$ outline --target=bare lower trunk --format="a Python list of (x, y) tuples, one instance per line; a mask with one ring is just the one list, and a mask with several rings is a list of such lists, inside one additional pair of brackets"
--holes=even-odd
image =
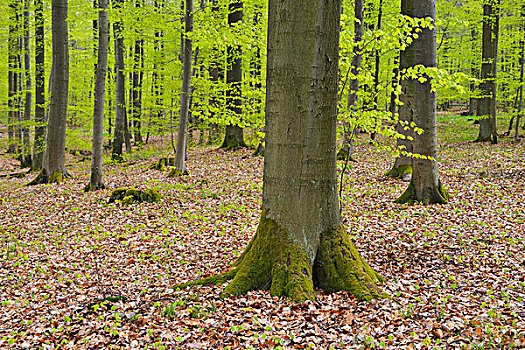
[(35, 124), (35, 131), (32, 170), (42, 169), (44, 149), (44, 139), (46, 127), (45, 124), (46, 120), (45, 101), (45, 74), (44, 70), (45, 54), (44, 29), (43, 4), (43, 0), (37, 0), (35, 3)]
[(93, 132), (92, 157), (90, 183), (86, 187), (86, 191), (92, 191), (105, 188), (103, 181), (102, 156), (103, 156), (103, 126), (104, 104), (105, 88), (107, 69), (108, 47), (108, 42), (109, 32), (108, 27), (107, 0), (99, 0), (99, 4), (98, 21), (99, 25), (98, 36), (97, 66), (95, 84), (93, 122)]
[(69, 53), (67, 17), (68, 13), (67, 0), (52, 0), (52, 32), (54, 71), (52, 75), (51, 101), (50, 104), (48, 130), (47, 145), (44, 160), (43, 175), (47, 182), (60, 182), (67, 173), (65, 166), (65, 152), (67, 109), (68, 105), (69, 69)]
[[(241, 89), (242, 79), (242, 65), (241, 50), (240, 46), (229, 46), (227, 52), (228, 61), (227, 78), (228, 89), (226, 95), (226, 107), (233, 116), (238, 119), (241, 117), (242, 109)], [(246, 146), (244, 139), (242, 128), (233, 123), (226, 126), (226, 131), (224, 140), (220, 148), (233, 149)], [(242, 21), (243, 13), (243, 5), (241, 1), (235, 0), (229, 4), (230, 13), (228, 15), (228, 22), (231, 27)]]
[(31, 64), (30, 63), (30, 43), (29, 20), (29, 0), (24, 0), (24, 13), (23, 36), (24, 62), (25, 88), (25, 98), (22, 129), (23, 145), (23, 151), (21, 159), (21, 167), (23, 168), (30, 167), (32, 163), (30, 141), (29, 123), (31, 118), (32, 98)]
[[(124, 50), (124, 40), (122, 34), (122, 25), (120, 21), (116, 21), (113, 25), (115, 40), (115, 66), (116, 86), (115, 91), (116, 95), (115, 102), (115, 117), (114, 134), (112, 148), (112, 159), (118, 161), (122, 161), (123, 145), (125, 141), (127, 128), (126, 119), (125, 99)], [(122, 0), (116, 0), (114, 6), (118, 10), (121, 6)]]
[[(435, 90), (432, 90), (431, 77), (423, 76), (426, 80), (418, 79), (407, 79), (407, 91), (413, 92), (414, 97), (408, 105), (411, 110), (414, 123), (424, 131), (420, 134), (414, 135), (413, 150), (417, 156), (413, 160), (413, 173), (411, 181), (407, 190), (396, 202), (401, 203), (421, 202), (425, 204), (438, 203), (447, 203), (448, 196), (441, 183), (438, 175), (437, 150), (436, 105), (437, 99)], [(436, 33), (435, 29), (424, 29), (419, 33), (419, 37), (409, 46), (412, 47), (410, 60), (416, 65), (422, 65), (426, 67), (437, 67)], [(429, 17), (435, 20), (435, 0), (402, 0), (405, 6), (403, 14), (419, 18)]]
[(186, 0), (185, 17), (185, 29), (186, 35), (184, 41), (183, 64), (183, 75), (182, 90), (180, 98), (180, 115), (178, 128), (176, 152), (175, 157), (175, 170), (178, 175), (183, 175), (188, 173), (185, 164), (187, 138), (188, 118), (190, 102), (191, 85), (192, 47), (192, 41), (189, 35), (193, 30), (193, 0)]
[[(520, 64), (520, 80), (519, 95), (517, 111), (516, 119), (515, 132), (515, 140), (518, 140), (520, 120), (522, 112), (523, 104), (523, 87), (524, 77), (525, 55), (525, 37), (520, 40), (521, 51)], [(522, 11), (522, 18), (525, 18), (525, 6), (523, 6)], [(523, 32), (525, 33), (525, 29)]]
[(9, 4), (10, 17), (9, 26), (8, 49), (8, 153), (12, 154), (16, 152), (17, 144), (15, 138), (17, 119), (16, 102), (17, 86), (16, 82), (17, 50), (17, 30), (16, 26), (17, 20), (17, 6), (15, 1), (11, 0)]

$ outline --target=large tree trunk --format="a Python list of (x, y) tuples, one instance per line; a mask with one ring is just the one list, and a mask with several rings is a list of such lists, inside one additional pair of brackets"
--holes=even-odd
[(184, 175), (188, 173), (185, 165), (188, 121), (189, 108), (190, 104), (191, 83), (192, 49), (192, 41), (190, 36), (193, 29), (193, 0), (186, 0), (185, 13), (185, 30), (183, 58), (183, 72), (182, 91), (180, 97), (180, 111), (175, 158), (175, 172), (169, 174), (174, 175)]
[(209, 282), (221, 282), (226, 279), (234, 278), (224, 291), (228, 295), (238, 295), (254, 289), (265, 289), (277, 296), (289, 296), (298, 301), (314, 298), (314, 286), (330, 291), (347, 290), (360, 299), (370, 299), (383, 296), (377, 284), (381, 279), (362, 259), (350, 240), (342, 225), (337, 194), (336, 155), (336, 136), (340, 0), (270, 0), (269, 12), (267, 94), (266, 99), (266, 143), (262, 214), (257, 232), (230, 271)]
[[(112, 148), (112, 160), (122, 161), (123, 146), (127, 132), (125, 94), (124, 53), (124, 39), (122, 33), (122, 24), (120, 20), (116, 20), (113, 26), (115, 41), (115, 64), (116, 86), (115, 91), (116, 95), (115, 102), (115, 113), (114, 134)], [(123, 0), (115, 0), (113, 8), (120, 9), (123, 2)]]
[[(515, 135), (515, 140), (517, 141), (519, 137), (519, 128), (523, 105), (523, 89), (524, 77), (525, 55), (525, 29), (524, 27), (523, 32), (524, 37), (520, 41), (521, 52), (520, 61), (520, 81), (519, 94), (517, 112), (516, 116)], [(522, 6), (521, 18), (525, 20), (525, 5)]]
[[(349, 90), (347, 102), (347, 107), (351, 112), (351, 118), (357, 118), (357, 108), (359, 84), (358, 75), (361, 67), (362, 57), (362, 40), (364, 29), (364, 7), (363, 0), (355, 0), (354, 4), (355, 18), (353, 58), (351, 64), (351, 75), (352, 77), (349, 82)], [(357, 129), (351, 126), (348, 121), (344, 121), (344, 135), (343, 144), (336, 157), (343, 160), (352, 159), (353, 147), (354, 140), (357, 135)]]
[[(240, 46), (229, 46), (227, 50), (227, 82), (228, 86), (226, 96), (227, 110), (232, 114), (233, 118), (240, 118), (242, 111), (241, 85), (242, 83), (242, 54)], [(221, 148), (229, 149), (233, 149), (246, 146), (243, 135), (243, 129), (239, 126), (232, 123), (226, 126), (225, 136)], [(239, 0), (231, 0), (229, 5), (228, 24), (233, 26), (242, 21), (243, 13), (243, 3)]]
[(43, 5), (43, 0), (36, 0), (35, 3), (35, 124), (35, 131), (32, 170), (42, 169), (44, 149), (44, 139), (46, 127), (45, 94), (45, 74), (44, 70), (45, 54), (44, 28)]
[(52, 31), (53, 53), (53, 70), (51, 88), (51, 98), (49, 116), (47, 144), (42, 175), (42, 182), (61, 182), (63, 177), (67, 175), (65, 164), (66, 125), (67, 117), (69, 76), (69, 56), (68, 33), (67, 16), (68, 18), (68, 4), (67, 0), (52, 0)]
[(107, 0), (99, 0), (98, 24), (99, 22), (98, 39), (97, 68), (96, 72), (94, 100), (93, 127), (92, 160), (90, 182), (86, 187), (86, 191), (92, 191), (104, 188), (102, 163), (103, 147), (103, 121), (104, 107), (105, 87), (107, 70), (108, 50), (108, 42), (109, 32), (108, 27)]
[(499, 1), (489, 0), (485, 0), (483, 6), (483, 23), (482, 46), (482, 61), (481, 76), (482, 82), (480, 88), (482, 97), (478, 100), (477, 109), (477, 115), (479, 119), (479, 132), (476, 141), (481, 142), (491, 141), (493, 137), (493, 128), (491, 119), (492, 109), (492, 104), (496, 104), (496, 95), (494, 94), (495, 86), (495, 76), (494, 76), (496, 61), (495, 62), (497, 42), (497, 35), (495, 35), (498, 30), (499, 14)]
[[(437, 99), (436, 92), (432, 89), (431, 78), (427, 76), (421, 76), (425, 79), (406, 79), (407, 93), (411, 95), (407, 100), (407, 104), (411, 111), (413, 120), (417, 127), (422, 129), (424, 133), (414, 135), (413, 150), (418, 156), (413, 158), (413, 176), (407, 189), (396, 202), (401, 203), (409, 203), (420, 202), (424, 204), (439, 203), (447, 203), (448, 195), (441, 183), (438, 174), (437, 151), (436, 105)], [(407, 57), (413, 64), (428, 67), (437, 67), (436, 32), (435, 27), (431, 29), (425, 28), (419, 33), (419, 37), (414, 40), (407, 52)], [(402, 0), (403, 14), (418, 18), (424, 18), (429, 17), (435, 20), (435, 0)]]

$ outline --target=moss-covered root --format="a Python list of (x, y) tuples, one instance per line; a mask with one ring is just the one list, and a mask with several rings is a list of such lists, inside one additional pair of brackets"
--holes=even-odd
[(173, 157), (162, 157), (156, 163), (152, 164), (149, 168), (155, 170), (164, 170), (169, 166), (173, 166), (175, 163), (175, 158)]
[(385, 175), (392, 178), (399, 179), (401, 180), (405, 178), (406, 175), (412, 175), (412, 165), (410, 164), (406, 164), (398, 167), (394, 165), (391, 170), (386, 173)]
[(93, 192), (98, 190), (105, 189), (105, 187), (104, 183), (100, 182), (93, 184), (90, 181), (84, 188), (84, 192)]
[(312, 270), (306, 252), (299, 246), (290, 240), (286, 231), (275, 222), (267, 218), (263, 214), (256, 233), (243, 254), (239, 258), (235, 265), (237, 270), (235, 277), (225, 289), (224, 295), (240, 295), (252, 290), (260, 289), (265, 290), (269, 289), (271, 294), (275, 296), (287, 296), (296, 301), (314, 300)]
[(121, 188), (113, 191), (110, 196), (109, 203), (118, 202), (125, 204), (129, 204), (147, 202), (151, 203), (160, 201), (161, 195), (155, 190), (149, 189), (143, 190), (139, 190), (132, 188)]
[(168, 177), (171, 178), (175, 177), (184, 176), (189, 174), (190, 173), (186, 170), (183, 171), (178, 169), (174, 167), (173, 167), (168, 174)]
[(47, 170), (43, 169), (42, 170), (37, 176), (35, 179), (26, 184), (26, 186), (31, 186), (41, 184), (47, 184), (56, 183), (60, 184), (63, 180), (65, 178), (69, 177), (69, 174), (65, 171), (56, 171), (52, 174), (49, 176), (46, 171)]
[(409, 185), (402, 195), (393, 202), (400, 204), (409, 204), (422, 203), (423, 205), (436, 204), (446, 204), (451, 196), (439, 180), (438, 187), (428, 187), (423, 189), (419, 195), (416, 190), (412, 180)]
[(229, 136), (225, 138), (223, 142), (219, 148), (222, 149), (228, 150), (232, 150), (240, 148), (247, 147), (246, 143), (242, 140), (238, 140), (235, 136)]
[(199, 285), (221, 285), (226, 282), (234, 278), (235, 275), (238, 269), (235, 268), (217, 275), (215, 275), (197, 280), (173, 286), (173, 290), (178, 288), (182, 289), (188, 287)]
[(328, 292), (336, 292), (342, 290), (349, 291), (354, 297), (368, 301), (372, 299), (381, 298), (388, 298), (389, 296), (381, 290), (378, 285), (384, 279), (368, 265), (362, 258), (346, 233), (343, 226), (339, 226), (322, 234), (319, 248), (314, 265), (314, 282), (316, 286), (321, 288)]

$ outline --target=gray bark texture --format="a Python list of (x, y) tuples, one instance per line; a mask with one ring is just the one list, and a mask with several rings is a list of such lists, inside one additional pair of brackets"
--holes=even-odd
[(188, 117), (190, 104), (191, 84), (192, 51), (192, 41), (189, 35), (193, 30), (193, 0), (186, 0), (185, 13), (185, 31), (183, 57), (183, 72), (182, 91), (180, 97), (180, 111), (175, 158), (175, 167), (176, 171), (180, 176), (188, 173), (185, 165), (188, 121)]
[[(242, 110), (241, 88), (242, 80), (242, 54), (240, 46), (229, 46), (227, 50), (227, 67), (226, 78), (228, 86), (226, 94), (226, 108), (232, 113), (240, 117)], [(221, 148), (230, 149), (247, 146), (244, 141), (243, 130), (241, 127), (232, 124), (226, 126), (225, 136)], [(243, 3), (238, 0), (233, 0), (229, 4), (228, 25), (233, 26), (243, 20)]]
[(107, 69), (109, 33), (108, 27), (107, 0), (99, 0), (98, 24), (98, 33), (97, 66), (95, 82), (93, 126), (92, 160), (90, 182), (85, 189), (92, 191), (104, 188), (102, 163), (103, 149), (103, 126), (104, 104), (105, 89)]
[[(517, 113), (516, 117), (515, 132), (515, 140), (517, 141), (519, 137), (519, 128), (522, 111), (523, 105), (523, 87), (524, 77), (525, 55), (525, 37), (520, 40), (521, 53), (520, 60), (520, 80), (519, 95)], [(525, 18), (525, 4), (522, 9), (522, 18)], [(525, 34), (525, 27), (522, 33)]]
[(482, 45), (482, 57), (481, 76), (482, 82), (480, 88), (481, 92), (481, 96), (477, 104), (477, 115), (479, 118), (479, 132), (476, 141), (481, 142), (491, 141), (494, 136), (492, 132), (492, 123), (491, 119), (492, 109), (492, 104), (496, 104), (494, 91), (495, 87), (495, 78), (494, 74), (496, 61), (495, 61), (497, 45), (497, 38), (496, 31), (498, 31), (499, 13), (498, 0), (485, 0), (483, 6), (483, 22)]
[[(115, 113), (114, 134), (112, 146), (112, 160), (122, 161), (123, 146), (126, 136), (127, 130), (126, 115), (125, 92), (125, 76), (124, 71), (125, 67), (124, 62), (124, 39), (122, 33), (122, 23), (118, 19), (113, 25), (115, 40), (115, 64), (116, 86), (115, 91), (116, 95), (115, 102)], [(115, 0), (114, 7), (119, 10), (124, 0)]]
[(46, 128), (45, 91), (45, 73), (44, 69), (45, 59), (44, 24), (43, 9), (43, 0), (36, 0), (35, 3), (35, 122), (36, 124), (35, 129), (32, 170), (42, 169), (44, 149), (45, 144), (44, 140)]
[(47, 145), (44, 160), (44, 182), (60, 182), (67, 173), (65, 166), (66, 121), (67, 121), (68, 94), (69, 78), (69, 60), (68, 27), (67, 21), (68, 15), (68, 4), (67, 0), (52, 0), (52, 31), (53, 63), (54, 69), (51, 81), (51, 98), (49, 114)]
[[(436, 92), (432, 90), (431, 77), (425, 76), (426, 82), (421, 82), (417, 79), (406, 79), (406, 90), (408, 95), (406, 104), (415, 124), (423, 130), (422, 134), (414, 135), (413, 149), (415, 156), (413, 160), (413, 173), (410, 185), (405, 193), (396, 201), (402, 203), (420, 202), (424, 204), (439, 203), (446, 203), (448, 195), (441, 184), (438, 173), (437, 152), (436, 104), (437, 100)], [(421, 30), (418, 38), (414, 40), (406, 54), (410, 63), (427, 67), (437, 67), (436, 31), (435, 27), (431, 30), (427, 28)], [(435, 20), (435, 0), (402, 0), (403, 14), (419, 18), (429, 17)], [(424, 159), (423, 157), (431, 158), (433, 159)]]
[[(359, 84), (358, 75), (361, 68), (362, 56), (362, 39), (364, 31), (364, 5), (363, 0), (354, 0), (354, 13), (355, 17), (354, 28), (354, 42), (353, 55), (351, 65), (351, 78), (349, 82), (349, 90), (347, 102), (347, 107), (352, 113), (351, 118), (358, 118), (357, 113), (357, 109)], [(338, 159), (352, 159), (353, 147), (354, 140), (358, 133), (356, 127), (352, 128), (348, 122), (344, 121), (344, 137), (342, 147), (337, 156)]]
[(29, 122), (31, 118), (32, 102), (32, 86), (31, 75), (30, 52), (30, 42), (29, 19), (30, 14), (29, 11), (29, 0), (24, 0), (23, 27), (23, 41), (24, 63), (25, 97), (22, 128), (23, 142), (23, 151), (21, 157), (21, 168), (31, 167), (32, 161), (31, 154)]

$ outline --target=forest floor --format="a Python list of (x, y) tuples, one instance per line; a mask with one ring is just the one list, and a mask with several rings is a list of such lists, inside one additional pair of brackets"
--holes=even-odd
[[(254, 234), (260, 214), (263, 158), (250, 157), (251, 150), (224, 151), (202, 147), (189, 152), (189, 176), (169, 179), (166, 171), (148, 170), (157, 157), (144, 160), (135, 152), (136, 162), (121, 165), (106, 163), (105, 173), (106, 190), (85, 194), (81, 192), (89, 179), (89, 162), (68, 154), (67, 167), (72, 176), (60, 184), (24, 187), (30, 178), (0, 178), (0, 349), (40, 348), (47, 349), (311, 349), (416, 349), (429, 348), (456, 349), (525, 348), (525, 144), (502, 139), (498, 145), (473, 143), (478, 128), (446, 117), (439, 124), (440, 177), (452, 196), (448, 205), (409, 206), (392, 203), (408, 184), (383, 176), (392, 164), (392, 156), (369, 145), (363, 134), (356, 153), (357, 162), (351, 163), (344, 179), (343, 215), (348, 233), (366, 261), (387, 280), (381, 285), (393, 300), (360, 301), (345, 292), (329, 294), (317, 290), (315, 302), (293, 303), (289, 299), (272, 297), (264, 290), (221, 300), (222, 286), (172, 290), (174, 285), (227, 270)], [(119, 187), (156, 188), (163, 196), (161, 203), (129, 205), (107, 204), (110, 191)], [(2, 165), (15, 163), (2, 156)]]

